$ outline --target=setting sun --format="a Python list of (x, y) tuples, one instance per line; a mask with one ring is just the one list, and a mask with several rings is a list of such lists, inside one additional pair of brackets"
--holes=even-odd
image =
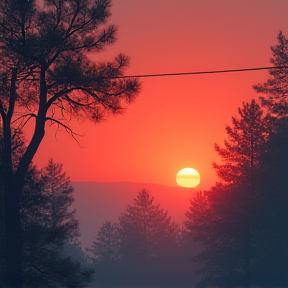
[(200, 182), (200, 176), (196, 169), (190, 168), (183, 168), (178, 172), (176, 177), (176, 181), (178, 185), (183, 187), (192, 188), (198, 186)]

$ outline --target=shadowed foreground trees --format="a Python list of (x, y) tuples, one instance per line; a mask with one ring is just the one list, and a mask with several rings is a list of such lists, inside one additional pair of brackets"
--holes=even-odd
[[(64, 253), (71, 245), (75, 247), (75, 241), (79, 235), (78, 226), (78, 222), (75, 218), (75, 210), (71, 209), (73, 202), (73, 189), (68, 178), (62, 170), (62, 164), (54, 163), (52, 158), (46, 167), (40, 170), (31, 165), (25, 178), (25, 182), (21, 199), (20, 207), (23, 241), (23, 260), (21, 269), (23, 277), (23, 284), (29, 287), (56, 287), (65, 285), (68, 287), (78, 287), (90, 281), (93, 271), (91, 267), (87, 267), (80, 265), (86, 261), (79, 262), (78, 257), (74, 257), (73, 253)], [(13, 134), (13, 150), (15, 151), (13, 161), (15, 167), (18, 162), (18, 157), (23, 153), (25, 146), (25, 140), (21, 131), (17, 130)], [(3, 284), (4, 275), (1, 273), (0, 283)], [(1, 272), (4, 273), (3, 264), (1, 262)], [(5, 258), (1, 256), (1, 261)]]
[[(213, 164), (222, 183), (218, 183), (209, 191), (192, 200), (190, 210), (186, 215), (188, 219), (186, 225), (190, 238), (203, 244), (203, 251), (193, 259), (202, 265), (198, 272), (202, 276), (202, 280), (198, 283), (198, 287), (219, 286), (229, 287), (257, 285), (261, 287), (287, 287), (288, 283), (288, 223), (288, 160), (287, 79), (287, 68), (269, 70), (270, 78), (263, 84), (254, 85), (254, 90), (265, 95), (260, 97), (262, 108), (256, 103), (244, 104), (240, 121), (233, 120), (233, 128), (226, 128), (229, 139), (224, 142), (225, 148), (214, 146), (222, 159), (222, 164)], [(272, 47), (273, 57), (270, 62), (275, 66), (288, 67), (288, 42), (281, 31), (278, 36), (278, 44)]]
[[(193, 259), (197, 262), (202, 264), (198, 272), (203, 279), (198, 283), (198, 287), (216, 286), (230, 287), (260, 285), (260, 287), (286, 287), (288, 283), (288, 268), (287, 264), (288, 250), (288, 229), (287, 225), (288, 219), (288, 165), (288, 130), (287, 119), (283, 117), (273, 122), (273, 128), (259, 149), (255, 158), (252, 183), (248, 176), (242, 177), (244, 173), (240, 173), (232, 183), (217, 184), (210, 190), (191, 200), (190, 210), (187, 214), (186, 228), (191, 239), (203, 243), (203, 248), (200, 254)], [(234, 171), (231, 164), (227, 172)], [(229, 157), (229, 161), (236, 158)], [(245, 166), (240, 165), (241, 169)]]
[[(0, 211), (0, 268), (0, 284), (2, 284), (4, 280), (6, 271), (5, 258), (5, 214), (4, 207), (5, 207), (4, 202), (5, 198), (4, 189), (4, 174), (1, 155), (0, 153)], [(23, 154), (25, 150), (25, 138), (23, 132), (19, 129), (12, 128), (11, 147), (13, 154), (12, 162), (13, 170), (19, 163), (19, 159)], [(0, 119), (0, 152), (2, 154), (3, 144), (3, 140), (2, 125), (1, 116)]]
[[(261, 257), (258, 263), (257, 276), (262, 285), (268, 284), (272, 287), (277, 285), (288, 286), (288, 228), (287, 224), (288, 220), (288, 155), (288, 104), (287, 100), (288, 94), (288, 68), (277, 70), (269, 70), (269, 77), (265, 83), (252, 86), (257, 92), (261, 94), (260, 98), (268, 118), (270, 131), (268, 141), (265, 148), (266, 152), (261, 155), (261, 169), (259, 173), (260, 181), (259, 183), (262, 194), (260, 205), (261, 211), (261, 218), (258, 222), (261, 233), (259, 239), (259, 253)], [(270, 62), (275, 66), (284, 67), (288, 67), (288, 38), (280, 31), (277, 38), (278, 44), (271, 47), (272, 55)]]
[(243, 103), (243, 107), (238, 109), (239, 118), (232, 117), (232, 126), (225, 127), (229, 138), (224, 143), (224, 149), (215, 143), (215, 149), (221, 157), (222, 164), (212, 163), (222, 184), (218, 184), (209, 191), (192, 200), (190, 210), (186, 215), (188, 219), (185, 224), (191, 239), (202, 242), (204, 246), (202, 253), (194, 259), (203, 265), (199, 272), (203, 277), (200, 285), (223, 285), (230, 286), (243, 285), (250, 288), (251, 280), (251, 267), (253, 258), (255, 242), (255, 225), (254, 221), (255, 209), (255, 203), (259, 200), (256, 185), (255, 173), (259, 167), (260, 156), (264, 149), (268, 132), (266, 123), (263, 117), (263, 112), (258, 104), (252, 99), (251, 103)]
[(68, 287), (77, 287), (90, 280), (93, 270), (84, 268), (74, 259), (72, 255), (63, 254), (63, 249), (76, 241), (79, 234), (78, 222), (75, 218), (75, 211), (71, 207), (74, 200), (73, 195), (73, 189), (68, 178), (62, 170), (62, 164), (54, 163), (51, 158), (48, 165), (39, 171), (34, 167), (30, 169), (26, 175), (21, 204), (21, 218), (23, 233), (23, 262), (22, 266), (23, 276), (23, 284), (29, 287), (56, 287), (65, 285)]
[(288, 120), (286, 116), (281, 119), (278, 119), (276, 124), (273, 120), (273, 132), (270, 133), (269, 138), (265, 146), (266, 152), (260, 157), (261, 168), (258, 174), (260, 179), (259, 186), (260, 195), (257, 210), (257, 229), (259, 232), (257, 240), (258, 245), (256, 250), (257, 260), (255, 270), (255, 277), (257, 281), (261, 286), (279, 287), (287, 287), (288, 283), (288, 224), (288, 139)]
[[(87, 53), (99, 51), (109, 44), (115, 43), (115, 26), (106, 24), (110, 14), (111, 0), (58, 0), (54, 1), (46, 0), (40, 2), (32, 0), (9, 0), (0, 2), (0, 28), (1, 46), (0, 55), (1, 67), (0, 112), (3, 122), (3, 138), (2, 161), (4, 181), (5, 229), (5, 240), (7, 286), (15, 288), (22, 286), (21, 274), (22, 252), (22, 245), (21, 224), (19, 208), (25, 177), (31, 162), (45, 134), (47, 124), (52, 124), (64, 129), (74, 137), (76, 133), (66, 124), (71, 118), (82, 119), (88, 119), (96, 123), (107, 116), (108, 112), (117, 113), (122, 111), (126, 103), (130, 103), (139, 92), (139, 82), (135, 79), (120, 79), (129, 63), (128, 57), (123, 55), (117, 55), (114, 61), (106, 63), (96, 63)], [(34, 130), (32, 138), (15, 169), (12, 168), (11, 133), (11, 124), (14, 120), (21, 126), (31, 119), (35, 120)]]

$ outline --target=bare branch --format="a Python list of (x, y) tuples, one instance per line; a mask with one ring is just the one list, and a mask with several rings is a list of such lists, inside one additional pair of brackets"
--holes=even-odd
[(22, 115), (11, 122), (12, 124), (18, 121), (22, 118), (26, 118), (26, 117), (30, 116), (30, 119), (32, 117), (36, 118), (38, 116), (36, 114), (32, 113), (28, 113), (23, 115)]
[[(47, 109), (49, 108), (54, 101), (58, 99), (62, 96), (64, 95), (68, 102), (70, 101), (74, 103), (76, 105), (86, 107), (96, 103), (96, 101), (88, 104), (83, 104), (76, 101), (75, 101), (68, 96), (67, 95), (71, 92), (76, 90), (80, 90), (85, 92), (90, 95), (95, 99), (101, 104), (106, 107), (111, 109), (114, 110), (120, 109), (120, 107), (116, 107), (104, 100), (100, 97), (94, 92), (89, 89), (84, 87), (78, 86), (79, 87), (75, 87), (60, 91), (54, 94), (47, 102)], [(114, 97), (113, 93), (110, 93), (111, 97), (113, 95)], [(119, 94), (120, 95), (122, 92)], [(115, 96), (117, 95), (116, 93)]]
[(71, 128), (60, 121), (51, 117), (47, 117), (46, 116), (45, 121), (51, 121), (56, 123), (57, 125), (58, 123), (58, 127), (60, 126), (64, 128), (69, 135), (76, 141), (80, 148), (84, 148), (84, 147), (80, 145), (79, 141), (74, 137), (76, 136), (83, 137), (84, 135), (79, 134), (73, 131)]
[(29, 121), (32, 117), (33, 116), (29, 117), (22, 125), (22, 128), (26, 127), (25, 126)]
[(85, 107), (90, 106), (96, 103), (96, 101), (85, 104), (78, 102), (69, 97), (67, 93), (64, 97), (64, 99), (65, 99), (69, 102), (71, 102), (76, 105), (78, 106)]
[(70, 88), (68, 89), (62, 90), (54, 94), (47, 102), (47, 110), (50, 107), (52, 103), (62, 96), (71, 92), (77, 89), (79, 89), (79, 87), (72, 87), (74, 88)]

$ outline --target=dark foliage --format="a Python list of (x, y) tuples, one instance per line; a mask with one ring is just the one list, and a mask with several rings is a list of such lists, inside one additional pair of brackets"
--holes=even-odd
[[(114, 61), (103, 63), (93, 60), (97, 57), (88, 53), (96, 53), (115, 42), (116, 30), (114, 26), (107, 23), (110, 14), (111, 0), (46, 0), (42, 1), (28, 0), (6, 0), (0, 2), (0, 36), (1, 40), (0, 61), (0, 114), (3, 121), (3, 142), (1, 158), (4, 177), (4, 209), (6, 262), (7, 286), (15, 288), (22, 286), (21, 274), (22, 252), (21, 216), (19, 211), (21, 198), (26, 175), (33, 158), (45, 134), (48, 124), (65, 129), (74, 139), (76, 134), (68, 124), (71, 117), (80, 120), (88, 119), (96, 123), (103, 119), (110, 113), (119, 113), (136, 97), (140, 89), (139, 80), (130, 78), (120, 79), (129, 64), (129, 57), (122, 54), (115, 57)], [(35, 120), (33, 136), (14, 171), (12, 166), (11, 131), (12, 123), (16, 121), (22, 127), (31, 119)]]
[(168, 212), (163, 209), (160, 209), (159, 204), (155, 205), (154, 202), (154, 198), (150, 196), (149, 192), (145, 189), (143, 189), (134, 200), (134, 205), (129, 205), (124, 213), (120, 216), (119, 221), (120, 247), (123, 257), (130, 260), (139, 262), (143, 261), (146, 262), (157, 257), (167, 242), (174, 238), (177, 231), (177, 226), (171, 222), (170, 217), (168, 217)]
[[(288, 283), (287, 263), (288, 243), (288, 230), (287, 226), (288, 216), (288, 168), (287, 82), (287, 69), (269, 70), (270, 76), (266, 83), (253, 86), (256, 91), (265, 95), (261, 97), (262, 110), (253, 100), (250, 104), (243, 104), (243, 108), (239, 109), (240, 119), (232, 118), (233, 126), (226, 128), (228, 140), (224, 142), (225, 148), (215, 145), (216, 150), (221, 157), (222, 163), (213, 165), (222, 183), (218, 183), (209, 191), (199, 194), (196, 198), (192, 199), (190, 209), (187, 213), (186, 229), (190, 238), (203, 244), (202, 252), (193, 259), (202, 265), (198, 272), (202, 277), (198, 284), (199, 287), (231, 287), (255, 285), (261, 287), (286, 287)], [(287, 67), (288, 63), (288, 42), (281, 31), (278, 36), (278, 45), (271, 47), (273, 54), (271, 62), (274, 66)]]
[(23, 191), (21, 205), (21, 214), (23, 234), (23, 283), (31, 287), (56, 287), (65, 285), (68, 287), (79, 287), (90, 280), (93, 270), (82, 268), (80, 264), (69, 255), (63, 255), (62, 251), (69, 243), (75, 241), (79, 235), (78, 227), (78, 223), (75, 217), (75, 210), (71, 210), (71, 206), (73, 202), (73, 189), (68, 178), (62, 171), (62, 165), (54, 162), (50, 159), (48, 166), (39, 171), (34, 167), (30, 169), (26, 177), (25, 185)]
[(119, 232), (119, 228), (117, 224), (113, 224), (109, 221), (106, 221), (100, 228), (100, 229), (97, 233), (96, 239), (93, 241), (92, 248), (88, 250), (92, 253), (95, 262), (99, 263), (101, 265), (109, 266), (114, 264), (119, 261), (121, 256), (120, 253), (120, 245)]
[(95, 282), (102, 287), (124, 287), (128, 286), (137, 287), (143, 287), (143, 285), (150, 287), (184, 287), (195, 284), (195, 276), (191, 273), (193, 266), (190, 260), (191, 256), (190, 252), (195, 254), (195, 246), (188, 245), (187, 239), (183, 234), (183, 230), (173, 223), (165, 210), (161, 208), (159, 204), (154, 204), (154, 199), (146, 189), (142, 189), (134, 200), (134, 205), (128, 205), (125, 211), (119, 218), (119, 224), (113, 224), (107, 221), (102, 225), (90, 250), (94, 259), (95, 271)]
[(239, 118), (232, 117), (232, 126), (225, 127), (229, 138), (224, 141), (225, 149), (215, 143), (215, 149), (221, 157), (222, 164), (212, 164), (223, 184), (218, 184), (209, 191), (200, 194), (192, 200), (190, 210), (186, 215), (188, 220), (184, 223), (192, 240), (202, 242), (203, 250), (198, 256), (194, 257), (194, 261), (202, 263), (202, 268), (197, 272), (203, 277), (198, 286), (216, 285), (244, 285), (250, 288), (252, 264), (254, 257), (255, 231), (254, 208), (258, 196), (256, 192), (257, 181), (254, 176), (260, 165), (260, 156), (263, 152), (268, 134), (267, 126), (260, 107), (253, 99), (250, 103), (243, 103), (243, 107), (238, 109)]
[(288, 125), (287, 118), (285, 117), (277, 121), (277, 126), (273, 125), (275, 130), (270, 134), (266, 147), (266, 152), (260, 157), (261, 168), (258, 175), (259, 179), (259, 199), (256, 210), (257, 220), (257, 230), (259, 231), (257, 241), (257, 258), (255, 276), (256, 280), (260, 285), (274, 287), (278, 286), (285, 287), (288, 285), (288, 228), (287, 224), (288, 220), (288, 132)]
[(273, 66), (278, 67), (287, 67), (282, 69), (273, 69), (269, 70), (269, 77), (267, 81), (262, 84), (258, 84), (253, 86), (256, 92), (266, 95), (260, 97), (262, 104), (262, 106), (266, 108), (268, 113), (270, 117), (281, 117), (286, 116), (287, 118), (288, 104), (287, 100), (288, 94), (288, 40), (282, 32), (280, 31), (277, 38), (278, 44), (271, 47), (272, 54), (273, 56), (270, 60)]

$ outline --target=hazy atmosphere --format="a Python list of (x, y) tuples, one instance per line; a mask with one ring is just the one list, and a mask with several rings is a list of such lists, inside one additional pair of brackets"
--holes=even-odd
[(284, 0), (145, 0), (0, 0), (0, 265), (0, 288), (113, 288), (172, 288), (287, 287), (288, 283), (288, 52), (288, 1)]
[[(267, 70), (254, 72), (188, 76), (143, 78), (141, 93), (122, 115), (113, 116), (96, 126), (88, 121), (79, 126), (73, 123), (76, 132), (86, 134), (83, 138), (77, 137), (83, 149), (64, 131), (57, 134), (56, 141), (54, 137), (56, 127), (49, 130), (34, 160), (36, 165), (45, 166), (51, 155), (56, 162), (61, 162), (72, 181), (127, 182), (155, 183), (172, 186), (176, 185), (175, 176), (179, 170), (185, 167), (194, 167), (201, 174), (204, 187), (209, 188), (217, 179), (210, 163), (219, 159), (214, 149), (214, 143), (222, 143), (225, 136), (225, 126), (230, 123), (231, 116), (237, 114), (237, 109), (241, 103), (259, 97), (251, 86), (264, 82), (268, 76)], [(112, 60), (119, 53), (123, 53), (131, 57), (130, 66), (124, 74), (129, 75), (217, 70), (260, 67), (270, 66), (271, 46), (277, 43), (277, 35), (280, 30), (287, 36), (287, 19), (288, 3), (284, 0), (205, 1), (167, 0), (164, 5), (162, 0), (152, 1), (130, 0), (113, 0), (110, 21), (119, 27), (115, 44), (106, 47), (105, 51), (94, 55), (95, 60)]]

